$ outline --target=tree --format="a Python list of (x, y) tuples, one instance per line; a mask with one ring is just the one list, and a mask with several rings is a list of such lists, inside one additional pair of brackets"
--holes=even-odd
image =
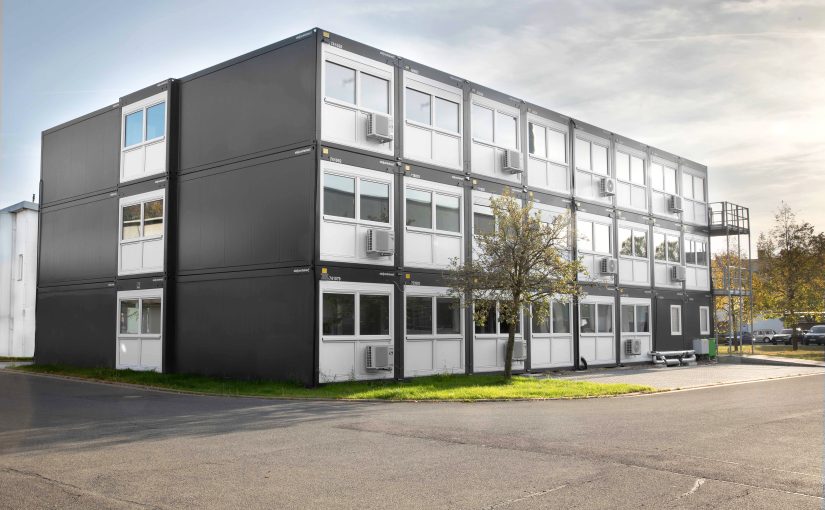
[(820, 234), (815, 236), (813, 225), (798, 221), (795, 214), (789, 206), (783, 202), (776, 213), (774, 225), (767, 235), (761, 234), (758, 242), (759, 270), (754, 276), (754, 304), (758, 312), (765, 317), (782, 319), (785, 326), (793, 329), (792, 342), (794, 351), (798, 348), (798, 337), (796, 329), (802, 314), (818, 310), (822, 306), (825, 295), (825, 280), (822, 273), (822, 264), (825, 259), (825, 241)]
[(725, 251), (714, 254), (711, 261), (711, 275), (714, 289), (729, 290), (729, 294), (717, 294), (714, 299), (714, 311), (716, 315), (716, 332), (729, 332), (735, 335), (730, 341), (735, 350), (738, 350), (740, 345), (733, 340), (737, 337), (741, 340), (741, 332), (745, 330), (745, 326), (749, 317), (748, 312), (751, 308), (751, 298), (744, 293), (736, 292), (748, 288), (750, 281), (747, 258), (743, 256), (742, 249), (734, 237), (729, 246), (729, 251)]
[(580, 261), (571, 259), (569, 241), (569, 215), (561, 215), (549, 222), (542, 220), (541, 211), (534, 210), (532, 200), (523, 206), (509, 190), (505, 190), (503, 197), (490, 199), (494, 223), (487, 231), (477, 232), (474, 237), (475, 245), (472, 259), (462, 264), (455, 259), (447, 276), (452, 295), (465, 298), (465, 305), (473, 307), (474, 320), (482, 325), (488, 320), (487, 313), (491, 306), (498, 306), (500, 321), (507, 325), (508, 337), (505, 352), (505, 379), (511, 379), (515, 334), (520, 312), (539, 321), (548, 317), (553, 296), (581, 295), (576, 276), (584, 269)]

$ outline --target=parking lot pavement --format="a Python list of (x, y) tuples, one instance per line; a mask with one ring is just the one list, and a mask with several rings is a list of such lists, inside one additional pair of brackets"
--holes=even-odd
[(673, 367), (627, 367), (596, 369), (578, 372), (563, 372), (553, 373), (552, 377), (576, 380), (582, 380), (605, 383), (618, 383), (639, 384), (661, 389), (681, 389), (784, 378), (796, 376), (823, 374), (825, 369), (819, 367), (723, 364), (700, 364), (695, 366)]

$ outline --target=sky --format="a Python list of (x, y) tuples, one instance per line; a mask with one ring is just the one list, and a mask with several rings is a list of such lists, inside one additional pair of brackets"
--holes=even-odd
[(754, 235), (769, 228), (780, 201), (787, 201), (802, 219), (825, 231), (825, 3), (820, 0), (690, 1), (486, 1), (452, 0), (320, 2), (235, 1), (107, 1), (2, 0), (2, 65), (0, 101), (0, 207), (29, 198), (38, 189), (41, 131), (115, 102), (122, 96), (170, 77), (177, 78), (316, 26), (465, 78), (709, 166), (709, 200), (730, 201), (751, 208)]

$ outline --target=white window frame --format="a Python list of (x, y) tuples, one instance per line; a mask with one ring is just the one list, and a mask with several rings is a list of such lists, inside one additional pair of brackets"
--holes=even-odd
[[(579, 243), (577, 243), (577, 249), (578, 253), (583, 253), (595, 255), (612, 257), (615, 245), (612, 219), (605, 217), (603, 221), (601, 217), (591, 216), (584, 216), (580, 215), (576, 219), (576, 233), (578, 241), (582, 240), (581, 233), (580, 223), (590, 223), (590, 229), (589, 235), (593, 248), (589, 250), (582, 250)], [(595, 246), (595, 224), (607, 226), (609, 234), (608, 237), (609, 248), (607, 252), (596, 251)]]
[[(152, 340), (159, 340), (163, 343), (163, 328), (165, 313), (164, 293), (162, 288), (152, 288), (150, 289), (144, 289), (118, 292), (116, 299), (116, 343), (115, 347), (116, 351), (116, 369), (148, 369), (148, 367), (137, 367), (118, 364), (119, 357), (118, 348), (121, 339), (141, 340), (145, 339)], [(161, 329), (161, 333), (142, 333), (140, 330), (143, 324), (143, 299), (159, 299), (161, 302), (161, 315), (160, 319)], [(133, 301), (138, 300), (138, 333), (121, 333), (120, 328), (120, 320), (121, 306), (123, 301)], [(163, 344), (161, 344), (161, 362), (160, 366), (156, 367), (154, 371), (162, 372), (163, 358)]]
[[(677, 164), (669, 161), (658, 158), (651, 159), (649, 174), (649, 180), (651, 189), (658, 192), (669, 195), (680, 196), (680, 179)], [(672, 170), (674, 175), (674, 190), (671, 192), (666, 189), (666, 184), (667, 180), (665, 176), (667, 169)], [(653, 178), (653, 166), (662, 166), (662, 186), (658, 187), (656, 182)]]
[[(649, 229), (640, 224), (619, 223), (616, 233), (616, 251), (619, 257), (627, 259), (632, 259), (644, 261), (650, 261), (651, 246), (651, 242)], [(619, 244), (619, 230), (628, 230), (631, 234), (631, 243), (632, 253), (631, 255), (623, 254), (621, 252), (621, 247)], [(646, 239), (647, 249), (647, 256), (641, 256), (636, 254), (635, 232), (644, 233)]]
[[(627, 209), (646, 212), (650, 207), (649, 203), (650, 199), (648, 194), (650, 166), (647, 161), (647, 157), (643, 152), (633, 148), (622, 145), (616, 145), (614, 156), (614, 172), (616, 180), (631, 187), (631, 198), (633, 189), (637, 189), (642, 190), (645, 198), (643, 207), (637, 207), (627, 203), (619, 204), (618, 194), (616, 200), (618, 206)], [(642, 183), (637, 183), (632, 180), (633, 176), (632, 165), (633, 157), (642, 161)], [(619, 165), (618, 161), (620, 156), (626, 156), (628, 163), (628, 175), (627, 179), (620, 177), (618, 169)]]
[[(412, 155), (406, 155), (406, 144), (404, 144), (405, 157), (417, 161), (458, 169), (463, 169), (464, 160), (463, 147), (464, 125), (463, 111), (464, 106), (462, 90), (458, 88), (404, 70), (403, 82), (404, 82), (402, 107), (405, 126), (410, 126), (430, 132), (430, 136), (437, 134), (457, 139), (459, 143), (458, 164), (454, 166), (431, 158), (423, 158)], [(407, 96), (406, 92), (408, 88), (420, 93), (430, 96), (430, 124), (425, 124), (407, 118)], [(435, 98), (458, 104), (458, 131), (456, 132), (435, 126)]]
[[(710, 308), (707, 306), (699, 306), (699, 327), (701, 335), (710, 335)], [(707, 327), (703, 329), (703, 317)]]
[[(495, 313), (496, 331), (493, 333), (480, 333), (476, 332), (476, 322), (474, 318), (472, 324), (473, 336), (479, 338), (494, 338), (510, 334), (506, 331), (501, 331), (500, 310), (500, 305), (498, 299), (495, 302)], [(515, 333), (516, 338), (524, 338), (524, 310), (519, 310), (519, 328)]]
[[(392, 342), (394, 327), (394, 312), (393, 291), (384, 284), (374, 284), (355, 282), (322, 282), (319, 291), (319, 334), (322, 342), (351, 342), (355, 341), (372, 342)], [(323, 299), (326, 294), (354, 295), (354, 320), (353, 335), (324, 335), (323, 330)], [(360, 303), (362, 295), (373, 296), (388, 296), (389, 300), (388, 310), (389, 320), (388, 334), (370, 335), (360, 335)]]
[[(409, 178), (405, 180), (403, 203), (403, 211), (404, 225), (407, 230), (414, 232), (428, 233), (459, 238), (463, 238), (463, 222), (464, 218), (463, 189), (455, 186), (449, 186), (434, 182)], [(409, 189), (430, 194), (431, 200), (430, 206), (431, 212), (431, 222), (432, 224), (430, 228), (420, 227), (412, 225), (406, 225), (407, 213), (407, 191)], [(436, 195), (440, 195), (446, 197), (457, 198), (459, 202), (459, 232), (444, 230), (437, 229), (436, 208)]]
[[(532, 114), (528, 114), (528, 135), (527, 133), (528, 144), (527, 151), (528, 157), (542, 161), (555, 164), (566, 168), (569, 158), (569, 145), (568, 140), (569, 134), (569, 130), (561, 125)], [(541, 156), (530, 152), (529, 147), (529, 139), (530, 125), (535, 125), (545, 129), (545, 146), (546, 156)], [(549, 138), (548, 134), (551, 130), (561, 134), (564, 138), (564, 157), (562, 160), (552, 159), (549, 154)]]
[(491, 198), (501, 198), (501, 195), (497, 195), (486, 192), (484, 192), (473, 190), (471, 199), (472, 208), (471, 213), (471, 230), (474, 237), (477, 235), (475, 231), (475, 214), (476, 212), (493, 217), (495, 223), (497, 226), (497, 221), (492, 211), (490, 204)]
[[(685, 247), (684, 248), (685, 257), (684, 264), (690, 267), (696, 267), (706, 269), (709, 267), (710, 258), (709, 253), (709, 239), (707, 238), (697, 236), (685, 235), (684, 240)], [(692, 263), (687, 261), (687, 254), (691, 245), (699, 244), (703, 244), (705, 248), (706, 264), (701, 264), (697, 262)], [(692, 250), (693, 253), (698, 253), (694, 250)]]
[[(682, 323), (682, 305), (670, 305), (669, 310), (670, 332), (671, 336), (680, 336), (683, 334)], [(678, 323), (674, 325), (673, 317), (673, 313), (675, 309), (678, 313)], [(679, 326), (677, 328), (673, 326)]]
[[(658, 229), (654, 229), (653, 238), (651, 239), (652, 259), (655, 263), (674, 265), (684, 265), (684, 244), (681, 235), (676, 231)], [(665, 235), (665, 260), (658, 259), (655, 252), (656, 248), (655, 239), (656, 234)], [(680, 261), (675, 261), (670, 259), (668, 247), (668, 240), (675, 237), (679, 242), (679, 251)]]
[[(394, 117), (394, 95), (395, 91), (393, 67), (373, 60), (324, 43), (321, 81), (322, 85), (322, 101), (332, 104), (366, 113), (377, 113)], [(351, 69), (355, 70), (355, 104), (326, 96), (326, 61)], [(388, 112), (369, 109), (362, 105), (362, 74), (366, 74), (388, 81)]]
[[(643, 299), (639, 301), (633, 300), (632, 301), (624, 297), (620, 303), (619, 315), (619, 330), (622, 335), (651, 335), (652, 325), (651, 304), (649, 299)], [(621, 308), (625, 306), (632, 307), (633, 309), (633, 319), (634, 331), (623, 331), (623, 318)], [(637, 309), (642, 307), (647, 308), (648, 324), (648, 331), (639, 331), (637, 319), (638, 318)]]
[[(165, 91), (145, 99), (127, 105), (122, 108), (121, 119), (121, 152), (127, 152), (164, 140), (168, 131), (168, 103), (167, 98), (168, 94)], [(164, 131), (162, 135), (151, 139), (146, 139), (148, 118), (147, 109), (165, 102), (164, 111)], [(141, 135), (141, 142), (129, 146), (125, 146), (126, 136), (126, 118), (131, 115), (140, 111), (143, 111), (143, 117)]]
[[(406, 285), (404, 295), (404, 335), (409, 340), (455, 339), (461, 338), (462, 342), (464, 337), (464, 321), (461, 315), (459, 319), (459, 333), (437, 333), (437, 308), (436, 303), (438, 298), (457, 299), (449, 294), (449, 289), (445, 287), (419, 287), (411, 285)], [(431, 300), (431, 308), (432, 316), (431, 332), (426, 334), (421, 334), (417, 333), (413, 334), (407, 332), (407, 299), (411, 297), (428, 298)], [(459, 306), (463, 306), (463, 300), (459, 300)]]
[[(574, 140), (574, 167), (576, 171), (588, 173), (601, 178), (608, 177), (612, 177), (615, 172), (611, 170), (610, 145), (609, 141), (582, 131), (576, 130)], [(604, 174), (594, 170), (593, 145), (597, 145), (605, 149), (606, 161), (606, 172)], [(575, 155), (579, 153), (575, 150), (576, 141), (578, 140), (587, 143), (589, 152), (589, 168), (584, 168), (579, 166), (579, 158)]]
[(563, 208), (546, 204), (533, 200), (533, 210), (541, 213), (541, 221), (548, 225), (558, 217), (565, 214), (568, 214), (568, 221), (565, 228), (566, 240), (569, 249), (562, 253), (565, 255), (567, 260), (572, 260), (572, 253), (573, 249), (572, 236), (573, 229), (571, 225), (572, 224), (573, 216), (570, 210)]
[[(575, 324), (573, 318), (573, 301), (569, 298), (552, 298), (550, 301), (550, 308), (546, 318), (549, 322), (551, 332), (545, 333), (537, 332), (533, 331), (534, 319), (532, 312), (530, 316), (530, 331), (531, 337), (552, 338), (566, 338), (570, 337), (574, 334)], [(552, 307), (553, 303), (560, 303), (568, 305), (568, 323), (570, 331), (566, 333), (562, 332), (556, 332), (554, 329), (554, 323), (553, 319), (555, 315)]]
[(23, 276), (24, 270), (23, 272), (24, 255), (22, 254), (18, 254), (17, 261), (16, 281), (21, 281), (23, 280)]
[[(147, 241), (160, 240), (165, 240), (168, 222), (168, 202), (165, 188), (155, 190), (137, 195), (125, 197), (119, 200), (118, 219), (118, 275), (125, 275), (149, 273), (163, 271), (165, 264), (165, 253), (164, 256), (164, 263), (159, 267), (142, 268), (137, 270), (127, 271), (122, 271), (122, 252), (123, 246), (133, 244), (143, 243)], [(143, 230), (145, 218), (144, 213), (145, 203), (158, 200), (159, 199), (163, 200), (163, 233), (148, 236), (144, 235)], [(123, 212), (124, 208), (136, 204), (141, 204), (141, 236), (135, 238), (123, 239)]]
[[(394, 226), (394, 194), (393, 189), (394, 175), (373, 170), (365, 169), (328, 161), (322, 161), (320, 185), (320, 211), (324, 221), (379, 227), (392, 230)], [(355, 179), (355, 218), (349, 218), (324, 213), (324, 189), (325, 181), (324, 177), (328, 174)], [(389, 221), (385, 223), (371, 220), (360, 219), (361, 207), (361, 180), (388, 185)]]
[[(594, 296), (579, 303), (579, 323), (575, 326), (580, 336), (591, 337), (615, 335), (617, 323), (616, 318), (616, 310), (615, 303), (612, 297)], [(581, 313), (581, 307), (584, 305), (594, 305), (594, 332), (582, 332)], [(599, 316), (599, 306), (609, 306), (612, 311), (612, 332), (599, 332), (600, 321)]]
[[(471, 116), (471, 129), (473, 121), (472, 116), (473, 105), (493, 111), (493, 140), (486, 140), (477, 138), (470, 133), (472, 142), (504, 150), (513, 150), (520, 151), (521, 143), (521, 112), (517, 109), (483, 97), (472, 93), (470, 110)], [(504, 145), (497, 141), (497, 122), (496, 113), (514, 118), (516, 122), (516, 133), (515, 147)]]

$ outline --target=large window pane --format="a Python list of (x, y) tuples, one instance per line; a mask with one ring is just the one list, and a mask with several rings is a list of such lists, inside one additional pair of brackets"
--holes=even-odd
[(654, 233), (654, 250), (655, 260), (666, 261), (666, 239), (664, 234)]
[(517, 144), (517, 120), (515, 117), (498, 112), (496, 112), (495, 137), (495, 143), (505, 147), (516, 148)]
[(330, 62), (325, 62), (325, 96), (349, 103), (355, 104), (355, 81), (356, 71), (352, 69)]
[(699, 177), (694, 176), (693, 180), (693, 184), (694, 198), (700, 201), (705, 201), (704, 184), (704, 179)]
[(355, 218), (355, 179), (331, 174), (324, 175), (324, 214), (335, 216), (350, 218)]
[(636, 306), (636, 322), (637, 332), (642, 332), (646, 333), (650, 331), (649, 324), (649, 306), (643, 305), (645, 306)]
[(150, 140), (161, 137), (165, 134), (165, 102), (163, 102), (150, 107), (147, 109), (146, 132), (146, 139)]
[(365, 73), (361, 73), (361, 101), (360, 106), (364, 108), (384, 113), (389, 113), (389, 81)]
[(148, 334), (161, 334), (161, 299), (157, 298), (150, 299), (142, 299), (142, 318), (141, 333)]
[(608, 254), (611, 252), (610, 245), (610, 233), (611, 227), (608, 225), (598, 223), (594, 223), (594, 237), (593, 248), (596, 252)]
[[(500, 317), (500, 324), (499, 329), (500, 333), (507, 333), (509, 330), (509, 325), (507, 321), (502, 317)], [(517, 318), (515, 324), (514, 323), (515, 329), (516, 334), (521, 331), (520, 324), (520, 318)]]
[(531, 321), (531, 327), (533, 333), (538, 333), (547, 334), (551, 333), (551, 317), (547, 316), (541, 321), (537, 320), (534, 316)]
[(125, 126), (124, 147), (126, 147), (141, 143), (143, 140), (143, 110), (127, 115), (125, 121)]
[(475, 324), (475, 334), (496, 334), (496, 309), (495, 304), (491, 304), (487, 309), (486, 313), (487, 317), (484, 325), (480, 325), (477, 321)]
[(436, 194), (436, 228), (439, 230), (454, 232), (460, 232), (460, 202), (459, 197)]
[(495, 231), (495, 220), (492, 215), (478, 212), (476, 212), (473, 217), (474, 223), (474, 234), (493, 234)]
[(706, 243), (697, 243), (697, 264), (705, 266), (708, 266), (707, 247)]
[(593, 143), (592, 148), (592, 156), (593, 160), (592, 163), (593, 172), (604, 175), (608, 175), (608, 171), (607, 156), (608, 152), (607, 148)]
[(362, 295), (360, 297), (360, 315), (359, 322), (361, 335), (389, 335), (389, 296), (385, 295)]
[(627, 154), (621, 152), (617, 152), (616, 157), (616, 178), (625, 181), (630, 181), (630, 156)]
[(144, 236), (163, 235), (163, 199), (146, 202), (144, 205)]
[(555, 161), (563, 162), (567, 162), (566, 153), (566, 135), (563, 133), (549, 128), (547, 132), (548, 138), (548, 158)]
[(633, 256), (633, 250), (632, 231), (628, 229), (624, 228), (619, 228), (618, 231), (619, 254), (625, 256)]
[(553, 333), (559, 334), (562, 333), (571, 333), (570, 322), (570, 302), (558, 302), (554, 301), (552, 304), (552, 319)]
[(365, 220), (387, 223), (389, 222), (389, 185), (384, 183), (378, 183), (362, 180), (360, 192), (360, 219)]
[(579, 220), (577, 223), (578, 247), (579, 251), (593, 251), (594, 242), (593, 241), (593, 223), (588, 221)]
[(485, 141), (492, 142), (493, 140), (493, 110), (474, 104), (472, 106), (472, 133), (474, 138)]
[(613, 305), (598, 304), (597, 308), (598, 318), (598, 333), (613, 333)]
[(648, 258), (648, 251), (647, 232), (635, 230), (634, 229), (633, 233), (635, 256), (639, 257)]
[(709, 318), (709, 308), (705, 307), (700, 307), (699, 311), (700, 313), (700, 334), (705, 334), (710, 331)]
[(406, 300), (406, 328), (407, 334), (432, 334), (432, 298), (428, 297), (409, 296)]
[(668, 167), (664, 167), (664, 188), (665, 192), (672, 194), (676, 194), (676, 169)]
[(685, 248), (685, 262), (688, 264), (696, 264), (696, 254), (694, 250), (695, 245), (695, 241), (691, 241), (687, 240)]
[(546, 134), (546, 128), (530, 123), (529, 126), (529, 153), (536, 156), (544, 158), (547, 158)]
[(634, 324), (635, 318), (635, 310), (633, 305), (621, 305), (621, 332), (635, 332), (635, 328)]
[(461, 309), (459, 300), (452, 298), (440, 298), (436, 298), (437, 334), (459, 334), (461, 331)]
[(595, 323), (595, 304), (580, 304), (580, 333), (584, 334), (591, 333), (595, 333), (596, 324)]
[(630, 166), (631, 182), (640, 185), (645, 185), (644, 164), (643, 160), (637, 157), (633, 156), (630, 159)]
[(668, 260), (672, 262), (680, 262), (680, 243), (679, 239), (671, 236), (667, 236)]
[(415, 122), (430, 125), (431, 121), (431, 115), (430, 111), (431, 107), (431, 96), (410, 88), (406, 88), (405, 92), (406, 110), (406, 118)]
[(352, 294), (335, 294), (329, 293), (323, 295), (323, 335), (354, 335), (354, 302), (355, 296)]
[(122, 239), (131, 239), (141, 237), (141, 204), (135, 204), (123, 207)]
[(575, 160), (576, 168), (589, 171), (591, 170), (591, 165), (590, 142), (577, 138), (575, 140)]
[(689, 199), (693, 199), (694, 195), (693, 190), (693, 179), (691, 175), (687, 174), (683, 174), (682, 179), (682, 196)]
[(125, 334), (139, 334), (139, 310), (138, 299), (133, 300), (122, 300), (120, 303), (120, 333)]
[(677, 335), (681, 333), (682, 329), (681, 324), (681, 306), (671, 306), (670, 310), (670, 314), (671, 334)]
[(424, 228), (432, 228), (432, 202), (431, 193), (423, 191), (408, 188), (406, 192), (406, 225)]
[(664, 191), (664, 170), (663, 166), (659, 164), (653, 163), (651, 166), (651, 186), (655, 189), (660, 191)]
[(449, 131), (459, 133), (459, 106), (457, 103), (436, 97), (434, 98), (435, 108), (434, 123), (435, 127)]

